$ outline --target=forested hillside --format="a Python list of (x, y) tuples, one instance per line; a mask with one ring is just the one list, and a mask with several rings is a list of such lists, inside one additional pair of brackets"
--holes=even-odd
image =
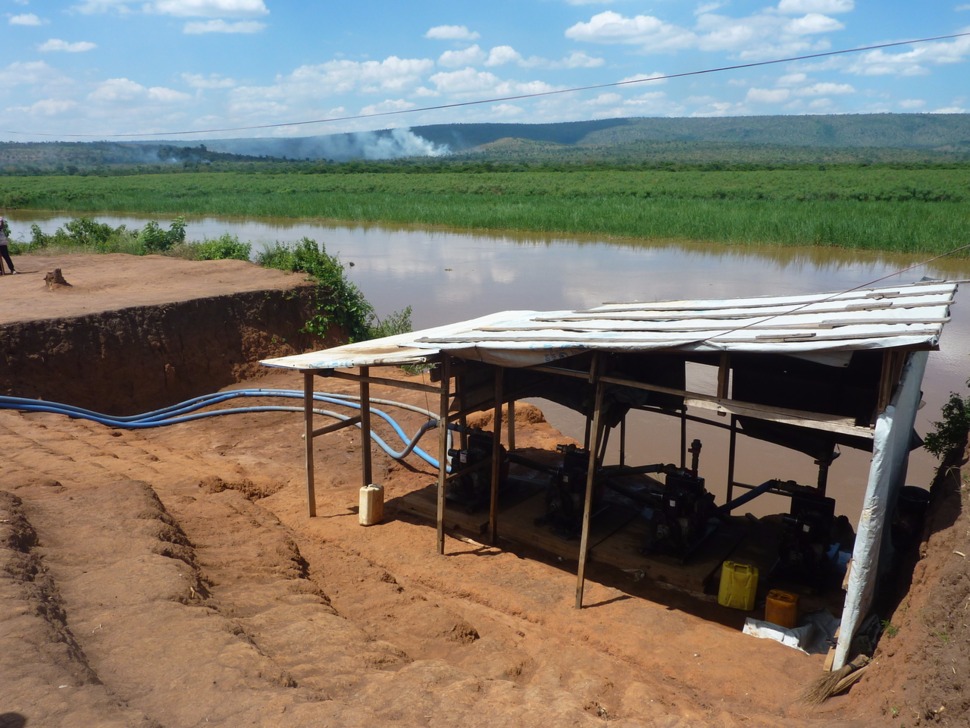
[(15, 174), (53, 173), (84, 174), (174, 167), (232, 166), (242, 164), (328, 162), (336, 164), (364, 160), (474, 160), (501, 163), (546, 164), (550, 163), (667, 164), (736, 164), (877, 163), (930, 164), (970, 161), (970, 114), (870, 114), (702, 118), (627, 118), (544, 124), (445, 124), (379, 131), (281, 139), (275, 138), (220, 139), (186, 142), (0, 142), (0, 173)]

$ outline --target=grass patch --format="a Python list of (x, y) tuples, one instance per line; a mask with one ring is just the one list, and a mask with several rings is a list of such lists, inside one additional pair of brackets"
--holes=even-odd
[(385, 222), (489, 231), (509, 230), (646, 239), (662, 238), (741, 244), (820, 246), (916, 253), (941, 253), (963, 243), (970, 220), (970, 164), (930, 166), (854, 165), (748, 169), (623, 169), (577, 166), (552, 169), (537, 167), (498, 170), (439, 167), (371, 170), (359, 165), (354, 173), (329, 166), (313, 172), (241, 171), (101, 176), (5, 177), (0, 208), (61, 210), (83, 214), (110, 211), (148, 215), (214, 214), (231, 216), (321, 219), (345, 222)]

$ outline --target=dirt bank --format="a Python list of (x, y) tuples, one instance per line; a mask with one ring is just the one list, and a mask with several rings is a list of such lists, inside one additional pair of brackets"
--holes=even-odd
[[(740, 634), (743, 613), (593, 566), (583, 611), (574, 610), (575, 566), (506, 542), (496, 548), (448, 537), (445, 557), (434, 554), (434, 528), (401, 510), (401, 497), (432, 482), (435, 471), (415, 456), (402, 465), (376, 451), (374, 476), (387, 490), (386, 522), (368, 529), (357, 525), (359, 446), (355, 432), (345, 430), (319, 439), (317, 447), (317, 519), (306, 518), (300, 415), (287, 412), (251, 412), (156, 429), (118, 430), (50, 414), (0, 412), (0, 726), (394, 725), (483, 726), (615, 725), (620, 726), (799, 726), (966, 725), (968, 527), (958, 470), (945, 489), (910, 592), (890, 620), (895, 628), (852, 693), (812, 708), (796, 698), (819, 674), (822, 659)], [(279, 353), (278, 340), (297, 348), (287, 295), (300, 296), (300, 280), (249, 266), (176, 262), (179, 272), (165, 275), (164, 296), (143, 282), (158, 280), (164, 259), (67, 258), (56, 267), (83, 293), (46, 290), (43, 279), (51, 261), (18, 259), (21, 276), (0, 278), (4, 303), (2, 388), (13, 393), (70, 392), (126, 410), (142, 396), (179, 399), (165, 376), (165, 363), (182, 373), (213, 364), (192, 386), (301, 387), (299, 375), (253, 369), (252, 358)], [(547, 448), (564, 440), (533, 411), (522, 409), (517, 446)], [(372, 394), (434, 408), (419, 392), (378, 388)], [(403, 411), (397, 418), (410, 433), (421, 424), (421, 415)], [(219, 287), (198, 283), (218, 266)], [(343, 383), (325, 381), (319, 386), (346, 392)], [(73, 354), (55, 351), (66, 336)]]

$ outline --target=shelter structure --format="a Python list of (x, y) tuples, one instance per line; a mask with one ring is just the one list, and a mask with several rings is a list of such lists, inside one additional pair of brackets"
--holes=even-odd
[[(908, 453), (920, 443), (913, 430), (928, 353), (937, 349), (957, 288), (955, 283), (926, 281), (913, 284), (806, 295), (716, 300), (610, 303), (583, 311), (511, 311), (406, 334), (265, 361), (263, 365), (300, 370), (304, 376), (308, 515), (315, 516), (313, 439), (348, 424), (361, 426), (361, 485), (371, 484), (369, 386), (378, 383), (425, 390), (438, 398), (437, 551), (444, 553), (445, 493), (449, 480), (461, 474), (457, 462), (448, 466), (448, 428), (473, 411), (494, 410), (494, 434), (501, 435), (503, 404), (509, 405), (507, 444), (514, 453), (514, 404), (524, 397), (540, 397), (561, 403), (585, 414), (588, 459), (579, 542), (576, 605), (582, 607), (592, 501), (611, 429), (619, 427), (621, 466), (625, 455), (625, 419), (632, 409), (669, 414), (681, 428), (681, 468), (687, 464), (686, 423), (691, 420), (727, 430), (731, 442), (726, 475), (728, 508), (765, 491), (793, 495), (783, 482), (771, 481), (755, 487), (735, 480), (736, 441), (739, 436), (769, 441), (810, 455), (819, 466), (815, 492), (825, 497), (829, 466), (843, 445), (872, 452), (867, 487), (853, 547), (834, 668), (848, 661), (851, 640), (872, 605), (877, 579), (890, 551), (888, 523), (906, 478)], [(346, 422), (315, 428), (313, 393), (317, 377), (339, 377), (360, 383), (361, 415)], [(498, 531), (501, 437), (492, 437), (488, 529), (493, 544)], [(372, 369), (404, 365), (432, 365), (432, 384), (374, 376)], [(699, 367), (711, 374), (699, 377), (687, 373)]]

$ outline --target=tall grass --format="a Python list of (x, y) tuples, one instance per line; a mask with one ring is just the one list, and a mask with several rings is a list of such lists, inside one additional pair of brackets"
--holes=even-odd
[(440, 169), (416, 171), (300, 174), (226, 172), (137, 175), (122, 177), (5, 177), (0, 208), (57, 210), (84, 213), (113, 211), (153, 215), (219, 214), (229, 216), (307, 218), (346, 222), (367, 221), (493, 231), (518, 230), (544, 233), (694, 240), (739, 244), (815, 245), (907, 252), (942, 252), (963, 241), (970, 226), (970, 165), (929, 168), (862, 167), (731, 170), (645, 170), (589, 169), (454, 172)]

